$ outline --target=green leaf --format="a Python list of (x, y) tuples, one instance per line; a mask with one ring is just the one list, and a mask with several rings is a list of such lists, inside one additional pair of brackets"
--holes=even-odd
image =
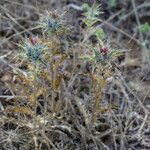
[(92, 60), (93, 58), (89, 55), (86, 55), (78, 57), (81, 59), (88, 60)]
[(147, 23), (141, 24), (140, 28), (139, 26), (139, 31), (143, 33), (145, 33), (150, 32), (150, 27), (149, 23), (145, 22)]
[(95, 33), (95, 36), (99, 39), (104, 39), (105, 38), (105, 34), (103, 30), (104, 29), (99, 28), (101, 29), (96, 29), (94, 35)]
[(85, 17), (83, 20), (84, 23), (89, 27), (93, 26), (97, 21), (99, 21), (98, 15), (99, 16), (101, 14), (100, 10), (100, 6), (99, 5), (95, 5), (95, 4), (91, 7), (90, 8), (88, 4), (83, 4), (82, 6), (84, 13), (83, 14)]
[(118, 49), (111, 49), (108, 55), (109, 55), (110, 59), (114, 59), (117, 58), (117, 57), (122, 55), (122, 52)]

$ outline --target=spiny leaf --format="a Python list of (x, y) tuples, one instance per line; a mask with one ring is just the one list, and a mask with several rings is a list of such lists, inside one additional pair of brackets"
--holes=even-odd
[(86, 17), (83, 19), (83, 21), (88, 27), (92, 27), (98, 20), (99, 22), (99, 17), (98, 19), (99, 14), (101, 14), (100, 10), (100, 6), (95, 4), (94, 3), (92, 7), (87, 6), (89, 5), (87, 4), (83, 4), (82, 7), (84, 11), (83, 15)]
[(101, 29), (96, 29), (94, 33), (95, 33), (96, 37), (99, 39), (104, 39), (105, 38), (105, 34), (103, 29), (99, 28)]

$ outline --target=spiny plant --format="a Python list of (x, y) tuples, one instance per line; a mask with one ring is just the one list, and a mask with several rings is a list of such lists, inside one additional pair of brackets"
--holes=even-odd
[(43, 58), (42, 58), (47, 48), (46, 49), (46, 45), (43, 44), (38, 37), (32, 37), (28, 39), (25, 39), (25, 43), (21, 45), (22, 44), (18, 45), (23, 48), (22, 49), (24, 50), (24, 54), (26, 55), (24, 55), (26, 58), (27, 59), (33, 63), (33, 65), (37, 65), (38, 63), (42, 63), (46, 65), (43, 60)]
[[(52, 91), (52, 109), (54, 112), (55, 106), (54, 107), (55, 100), (54, 102), (55, 96), (58, 94), (55, 94), (60, 85), (61, 81), (63, 77), (63, 73), (61, 72), (61, 68), (63, 63), (68, 56), (65, 53), (61, 52), (59, 39), (58, 39), (61, 35), (58, 36), (58, 33), (63, 33), (65, 28), (64, 22), (63, 19), (62, 14), (57, 13), (57, 11), (51, 12), (46, 11), (46, 13), (40, 18), (42, 18), (39, 27), (43, 29), (44, 33), (48, 37), (44, 38), (39, 38), (36, 36), (31, 37), (24, 39), (26, 40), (22, 44), (18, 44), (18, 46), (22, 48), (23, 52), (20, 55), (21, 58), (23, 58), (23, 63), (20, 65), (24, 65), (27, 67), (25, 75), (19, 73), (17, 67), (14, 71), (14, 73), (16, 77), (16, 84), (14, 84), (15, 88), (13, 88), (17, 94), (20, 92), (21, 96), (25, 96), (27, 100), (27, 102), (29, 102), (32, 107), (36, 108), (38, 106), (35, 106), (37, 102), (37, 100), (40, 95), (44, 96), (45, 95), (50, 91)], [(17, 112), (31, 114), (31, 110), (29, 108), (23, 107), (16, 107), (9, 109), (6, 110)], [(29, 112), (27, 112), (28, 109)]]
[(45, 34), (46, 32), (49, 36), (50, 37), (51, 35), (55, 36), (53, 35), (58, 35), (64, 33), (64, 32), (67, 28), (66, 27), (66, 21), (64, 16), (66, 12), (60, 12), (56, 10), (52, 12), (46, 11), (47, 12), (43, 15), (41, 15), (41, 21), (39, 27), (41, 27), (43, 30)]
[[(104, 110), (111, 110), (109, 109), (115, 107), (113, 106), (108, 106), (108, 108), (103, 108), (103, 106), (101, 106), (101, 102), (103, 90), (106, 84), (108, 78), (112, 76), (113, 74), (112, 67), (113, 69), (112, 63), (118, 56), (122, 55), (121, 51), (119, 49), (113, 48), (112, 49), (111, 44), (106, 38), (104, 32), (101, 28), (97, 29), (94, 25), (99, 21), (100, 10), (100, 6), (95, 5), (95, 4), (91, 7), (90, 7), (86, 4), (83, 5), (83, 10), (86, 11), (82, 14), (84, 15), (83, 22), (85, 23), (87, 27), (84, 32), (88, 35), (86, 35), (86, 42), (84, 42), (85, 38), (83, 40), (82, 44), (85, 45), (85, 49), (88, 49), (85, 55), (81, 56), (80, 58), (84, 60), (88, 61), (92, 63), (93, 67), (90, 73), (89, 74), (91, 78), (92, 82), (93, 96), (93, 100), (94, 102), (92, 110), (93, 111), (91, 115), (91, 123), (94, 123), (96, 120), (97, 116), (101, 114)], [(95, 35), (97, 39), (97, 44), (93, 45), (89, 41), (87, 45), (87, 37), (90, 37), (91, 35)], [(90, 30), (90, 34), (89, 32)]]
[[(91, 62), (93, 68), (86, 74), (91, 80), (91, 90), (90, 90), (92, 97), (89, 108), (80, 102), (78, 95), (75, 98), (76, 104), (71, 101), (72, 96), (69, 92), (71, 86), (69, 82), (73, 82), (71, 76), (66, 82), (65, 76), (63, 71), (67, 61), (71, 61), (68, 53), (61, 50), (61, 45), (60, 38), (69, 31), (65, 21), (64, 13), (59, 13), (58, 11), (50, 12), (46, 11), (45, 15), (41, 15), (41, 21), (38, 27), (42, 29), (43, 33), (43, 37), (34, 36), (25, 39), (25, 41), (18, 45), (23, 49), (23, 55), (20, 55), (21, 59), (21, 65), (26, 68), (20, 73), (20, 68), (15, 68), (14, 73), (14, 82), (8, 84), (14, 94), (19, 95), (19, 97), (14, 97), (14, 103), (12, 107), (8, 107), (3, 111), (9, 113), (17, 114), (18, 118), (21, 116), (20, 122), (15, 118), (14, 118), (19, 126), (27, 127), (28, 129), (33, 130), (32, 135), (36, 150), (40, 147), (39, 141), (42, 139), (38, 136), (42, 135), (43, 143), (45, 143), (48, 148), (53, 147), (57, 149), (53, 143), (47, 135), (48, 130), (50, 130), (50, 134), (55, 134), (55, 130), (59, 130), (70, 137), (78, 136), (80, 135), (83, 139), (81, 129), (72, 128), (72, 132), (68, 126), (69, 119), (74, 122), (79, 118), (75, 117), (75, 111), (73, 108), (75, 104), (78, 108), (84, 119), (83, 121), (86, 125), (86, 127), (90, 134), (93, 126), (97, 121), (100, 115), (104, 112), (113, 108), (112, 106), (103, 107), (101, 101), (103, 94), (103, 90), (107, 82), (107, 79), (113, 75), (111, 62), (122, 53), (117, 49), (113, 49), (107, 40), (103, 30), (95, 28), (95, 24), (99, 21), (100, 7), (95, 4), (91, 7), (86, 4), (82, 5), (83, 11), (83, 22), (86, 26), (84, 33), (83, 41), (79, 41), (74, 47), (79, 46), (76, 48), (86, 50), (79, 59), (82, 61)], [(97, 44), (93, 45), (89, 39), (89, 35), (95, 35), (97, 39)], [(72, 77), (76, 72), (72, 71)], [(63, 126), (59, 125), (63, 121)], [(75, 127), (78, 121), (74, 123)], [(69, 95), (65, 95), (68, 91)]]
[[(17, 119), (13, 122), (31, 130), (37, 130), (37, 128), (41, 126), (45, 126), (47, 114), (50, 114), (49, 122), (53, 118), (55, 118), (55, 113), (59, 113), (62, 106), (60, 108), (60, 102), (56, 101), (61, 87), (61, 83), (64, 75), (62, 70), (65, 61), (68, 57), (67, 53), (61, 51), (61, 44), (59, 38), (61, 38), (63, 32), (67, 33), (66, 32), (65, 27), (62, 20), (62, 16), (55, 11), (53, 12), (46, 12), (42, 17), (39, 27), (43, 29), (44, 33), (43, 32), (44, 36), (40, 38), (37, 36), (33, 36), (25, 39), (21, 44), (16, 44), (23, 50), (18, 56), (17, 61), (21, 60), (21, 62), (18, 62), (19, 66), (18, 68), (14, 68), (13, 73), (14, 77), (14, 81), (6, 84), (11, 88), (14, 95), (19, 95), (19, 97), (14, 96), (13, 103), (11, 106), (5, 108), (4, 112), (9, 114), (7, 115), (13, 114), (21, 117), (19, 124)], [(42, 136), (46, 136), (45, 131), (42, 133), (35, 133), (35, 131), (32, 135), (34, 144), (36, 149), (38, 149), (40, 144), (38, 144), (38, 134), (45, 134)], [(25, 67), (25, 69), (20, 69), (21, 67)], [(48, 143), (46, 147), (50, 147)], [(46, 100), (49, 99), (49, 101)], [(49, 143), (49, 141), (46, 142)]]
[(93, 26), (97, 21), (99, 21), (98, 17), (101, 13), (100, 10), (100, 6), (95, 4), (94, 3), (92, 7), (91, 7), (87, 4), (86, 3), (82, 5), (82, 8), (84, 12), (83, 14), (85, 18), (84, 17), (83, 21), (86, 25), (88, 28)]

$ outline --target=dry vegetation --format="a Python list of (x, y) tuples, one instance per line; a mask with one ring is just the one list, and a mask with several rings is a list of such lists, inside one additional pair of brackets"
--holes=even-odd
[(0, 105), (0, 150), (71, 150), (139, 150), (146, 150), (150, 149), (150, 103), (149, 88), (150, 61), (149, 57), (150, 41), (150, 2), (147, 0), (128, 0), (120, 1), (110, 0), (106, 1), (102, 0), (95, 2), (92, 0), (24, 0), (1, 0), (0, 3)]

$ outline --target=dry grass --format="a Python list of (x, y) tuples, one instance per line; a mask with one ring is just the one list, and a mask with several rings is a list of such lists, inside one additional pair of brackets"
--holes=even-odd
[[(135, 9), (130, 8), (128, 13), (123, 9), (128, 6), (128, 1), (116, 3), (119, 8), (110, 9), (111, 16), (104, 20), (105, 14), (101, 15), (100, 21), (93, 25), (95, 30), (103, 26), (106, 33), (106, 40), (102, 41), (95, 41), (95, 37), (91, 37), (92, 31), (85, 27), (81, 10), (81, 1), (68, 4), (66, 1), (35, 1), (14, 1), (10, 3), (10, 0), (2, 0), (0, 3), (1, 16), (0, 45), (1, 50), (0, 63), (0, 74), (1, 78), (0, 85), (0, 149), (5, 150), (15, 150), (19, 149), (28, 150), (32, 149), (41, 150), (57, 149), (64, 150), (95, 150), (108, 149), (106, 150), (146, 149), (150, 149), (150, 118), (149, 113), (150, 109), (149, 98), (149, 81), (146, 75), (149, 71), (147, 65), (146, 51), (149, 47), (148, 43), (149, 39), (149, 35), (142, 34), (137, 31), (134, 33), (133, 29), (122, 30), (124, 27), (124, 18), (129, 22), (127, 25), (133, 24), (133, 28), (137, 27), (136, 20), (139, 26), (139, 19), (145, 19), (146, 13), (142, 17), (139, 15), (143, 8), (147, 9), (150, 3), (146, 0), (143, 5), (138, 1), (132, 0), (131, 6)], [(48, 37), (46, 33), (37, 28), (44, 9), (49, 10), (49, 6), (59, 10), (62, 6), (64, 10), (70, 8), (66, 14), (67, 25), (62, 22), (63, 26), (71, 29), (66, 31), (63, 35), (64, 30), (60, 30), (53, 38)], [(49, 50), (41, 54), (42, 60), (36, 67), (28, 57), (17, 56), (20, 50), (16, 50), (16, 42), (22, 44), (25, 39), (29, 42), (33, 42), (29, 37), (39, 34), (38, 42), (47, 46)], [(110, 50), (113, 47), (121, 48), (123, 55), (117, 59), (110, 61), (109, 65), (104, 66), (91, 58), (90, 61), (81, 59), (82, 56), (92, 56), (91, 45), (97, 49), (96, 42), (109, 46)], [(102, 1), (102, 8), (105, 13), (105, 6), (106, 3)], [(137, 19), (131, 22), (130, 16)], [(83, 24), (79, 27), (79, 21)], [(108, 38), (107, 33), (110, 35)]]

